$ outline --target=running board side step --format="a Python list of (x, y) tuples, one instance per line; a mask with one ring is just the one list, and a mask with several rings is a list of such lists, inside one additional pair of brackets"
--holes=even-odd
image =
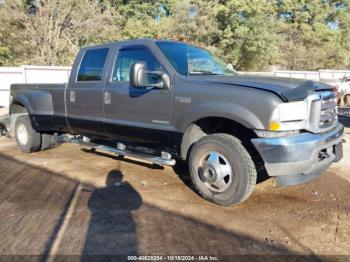
[(174, 166), (177, 162), (173, 159), (172, 159), (170, 154), (166, 152), (162, 152), (160, 157), (149, 155), (137, 152), (133, 152), (125, 149), (126, 150), (118, 149), (119, 148), (124, 148), (126, 147), (121, 147), (119, 142), (117, 148), (113, 147), (97, 144), (81, 138), (72, 137), (70, 136), (68, 137), (64, 136), (62, 141), (60, 139), (55, 143), (71, 143), (76, 144), (90, 148), (95, 150), (99, 150), (115, 154), (134, 158), (143, 160), (157, 165)]

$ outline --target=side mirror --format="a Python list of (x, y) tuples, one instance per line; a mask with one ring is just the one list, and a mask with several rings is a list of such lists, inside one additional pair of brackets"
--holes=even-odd
[(136, 62), (131, 66), (129, 80), (130, 78), (130, 84), (134, 87), (139, 88), (152, 87), (162, 89), (169, 89), (170, 87), (170, 78), (168, 74), (162, 71), (148, 71), (147, 72), (145, 63), (141, 62)]
[(228, 64), (227, 64), (226, 68), (231, 71), (236, 73), (236, 71), (231, 63), (230, 63)]

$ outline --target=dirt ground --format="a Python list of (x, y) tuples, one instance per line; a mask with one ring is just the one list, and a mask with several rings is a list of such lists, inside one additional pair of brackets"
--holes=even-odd
[[(110, 255), (115, 254), (142, 255), (220, 255), (245, 254), (254, 255), (289, 254), (321, 256), (322, 255), (350, 255), (350, 142), (344, 143), (344, 159), (339, 163), (335, 164), (321, 177), (303, 185), (281, 188), (276, 188), (271, 179), (257, 185), (251, 197), (241, 205), (225, 208), (206, 202), (193, 191), (184, 166), (159, 168), (130, 159), (120, 160), (113, 156), (85, 150), (76, 145), (65, 144), (54, 149), (27, 155), (18, 151), (14, 139), (0, 137), (0, 255), (36, 255), (89, 254)], [(346, 128), (346, 139), (350, 141), (350, 129)]]

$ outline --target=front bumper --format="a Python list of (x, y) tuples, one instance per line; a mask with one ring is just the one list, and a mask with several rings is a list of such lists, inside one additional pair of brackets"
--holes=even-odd
[(339, 123), (337, 127), (325, 134), (321, 134), (303, 133), (295, 136), (276, 138), (260, 138), (252, 139), (252, 142), (264, 161), (266, 170), (270, 176), (276, 177), (277, 184), (282, 186), (300, 184), (320, 175), (334, 162), (339, 161), (342, 157), (342, 140), (344, 132), (344, 126)]

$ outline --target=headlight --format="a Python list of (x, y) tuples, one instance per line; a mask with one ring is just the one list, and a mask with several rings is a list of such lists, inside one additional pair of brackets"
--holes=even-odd
[(274, 110), (270, 119), (268, 129), (270, 131), (283, 131), (298, 130), (306, 128), (307, 121), (308, 117), (308, 107), (306, 101), (296, 101), (298, 102), (283, 103), (278, 105)]

